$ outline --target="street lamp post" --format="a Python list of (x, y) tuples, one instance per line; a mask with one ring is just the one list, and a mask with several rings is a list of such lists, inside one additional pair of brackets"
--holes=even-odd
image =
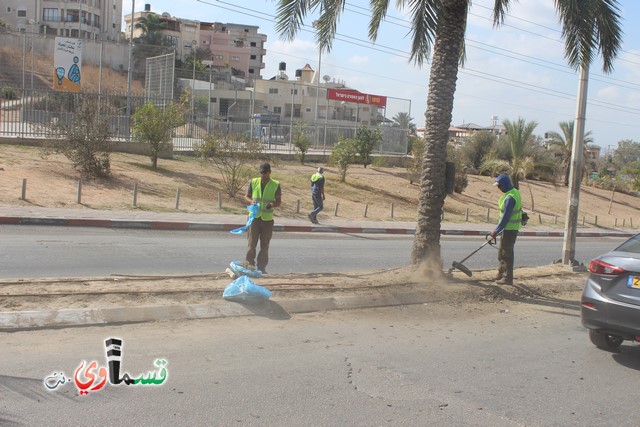
[(195, 96), (195, 80), (196, 58), (196, 53), (197, 41), (192, 39), (191, 45), (192, 55), (193, 71), (191, 85), (191, 119), (192, 137), (194, 136), (195, 120), (195, 104), (194, 100)]
[(133, 40), (134, 17), (135, 9), (135, 0), (132, 0), (132, 9), (130, 21), (130, 33), (128, 59), (128, 73), (127, 96), (127, 104), (126, 111), (127, 119), (131, 116), (131, 99), (132, 77), (132, 62)]

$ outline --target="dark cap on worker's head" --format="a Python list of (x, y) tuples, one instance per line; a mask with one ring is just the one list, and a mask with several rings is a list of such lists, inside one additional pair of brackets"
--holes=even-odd
[(271, 172), (271, 168), (269, 163), (262, 163), (259, 168), (259, 172), (262, 173)]
[(321, 174), (324, 172), (324, 168), (322, 167), (318, 167), (317, 172)]

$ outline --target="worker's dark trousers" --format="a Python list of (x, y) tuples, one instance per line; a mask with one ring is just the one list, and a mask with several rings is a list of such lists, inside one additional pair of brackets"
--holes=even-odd
[(500, 264), (499, 271), (506, 279), (511, 280), (513, 279), (514, 255), (514, 247), (518, 234), (518, 230), (504, 230), (501, 237), (498, 258)]
[[(256, 265), (257, 269), (263, 271), (265, 270), (269, 260), (269, 246), (273, 231), (274, 220), (264, 221), (259, 217), (254, 219), (249, 228), (247, 233), (248, 245), (248, 249), (246, 255), (246, 261), (252, 265)], [(259, 239), (260, 243), (260, 249), (257, 258), (257, 265), (253, 263), (256, 258), (256, 250)]]

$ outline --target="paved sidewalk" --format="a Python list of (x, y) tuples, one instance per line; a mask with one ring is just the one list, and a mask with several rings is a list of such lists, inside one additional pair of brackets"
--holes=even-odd
[[(106, 211), (81, 208), (55, 208), (7, 206), (0, 208), (0, 224), (25, 225), (36, 225), (125, 228), (174, 230), (203, 230), (228, 231), (244, 225), (247, 217), (240, 215), (218, 214), (202, 214), (178, 212), (154, 212), (134, 210), (128, 211)], [(276, 216), (274, 230), (278, 232), (313, 232), (395, 234), (415, 234), (416, 223), (403, 221), (344, 220), (324, 214), (320, 224), (312, 224), (305, 218), (288, 218)], [(494, 224), (442, 222), (441, 235), (484, 235), (493, 228)], [(577, 237), (627, 237), (637, 233), (637, 229), (627, 228), (582, 227), (578, 226)], [(560, 237), (564, 236), (564, 230), (558, 226), (534, 224), (536, 218), (532, 218), (527, 226), (521, 230), (520, 235), (525, 236)]]

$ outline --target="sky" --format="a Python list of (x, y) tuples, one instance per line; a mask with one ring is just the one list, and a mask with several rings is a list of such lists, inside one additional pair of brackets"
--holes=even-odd
[[(459, 71), (453, 114), (452, 126), (470, 123), (488, 127), (496, 116), (499, 124), (506, 119), (513, 121), (520, 118), (538, 123), (534, 133), (541, 136), (548, 131), (560, 131), (558, 122), (575, 120), (579, 73), (566, 65), (563, 43), (553, 0), (513, 0), (503, 26), (494, 29), (492, 18), (493, 0), (473, 0), (466, 31), (466, 63)], [(293, 41), (284, 41), (275, 31), (276, 0), (148, 0), (152, 11), (200, 21), (258, 25), (260, 33), (267, 35), (265, 65), (262, 75), (266, 80), (278, 74), (278, 63), (285, 62), (290, 77), (307, 63), (316, 70), (320, 58), (320, 73), (365, 93), (388, 96), (386, 116), (390, 118), (400, 111), (409, 113), (417, 127), (424, 127), (430, 63), (426, 63), (421, 67), (409, 61), (411, 44), (410, 35), (409, 11), (396, 9), (392, 0), (386, 19), (381, 25), (376, 44), (368, 40), (368, 24), (371, 16), (367, 0), (347, 0), (331, 51), (319, 53), (311, 26), (315, 16), (309, 15), (305, 21), (306, 25)], [(590, 66), (585, 130), (591, 132), (595, 145), (601, 146), (603, 153), (616, 148), (620, 140), (640, 141), (640, 0), (619, 0), (623, 22), (623, 44), (612, 73), (604, 74), (600, 57)], [(124, 14), (131, 14), (132, 0), (123, 0)], [(135, 1), (135, 11), (143, 11), (145, 2)]]

